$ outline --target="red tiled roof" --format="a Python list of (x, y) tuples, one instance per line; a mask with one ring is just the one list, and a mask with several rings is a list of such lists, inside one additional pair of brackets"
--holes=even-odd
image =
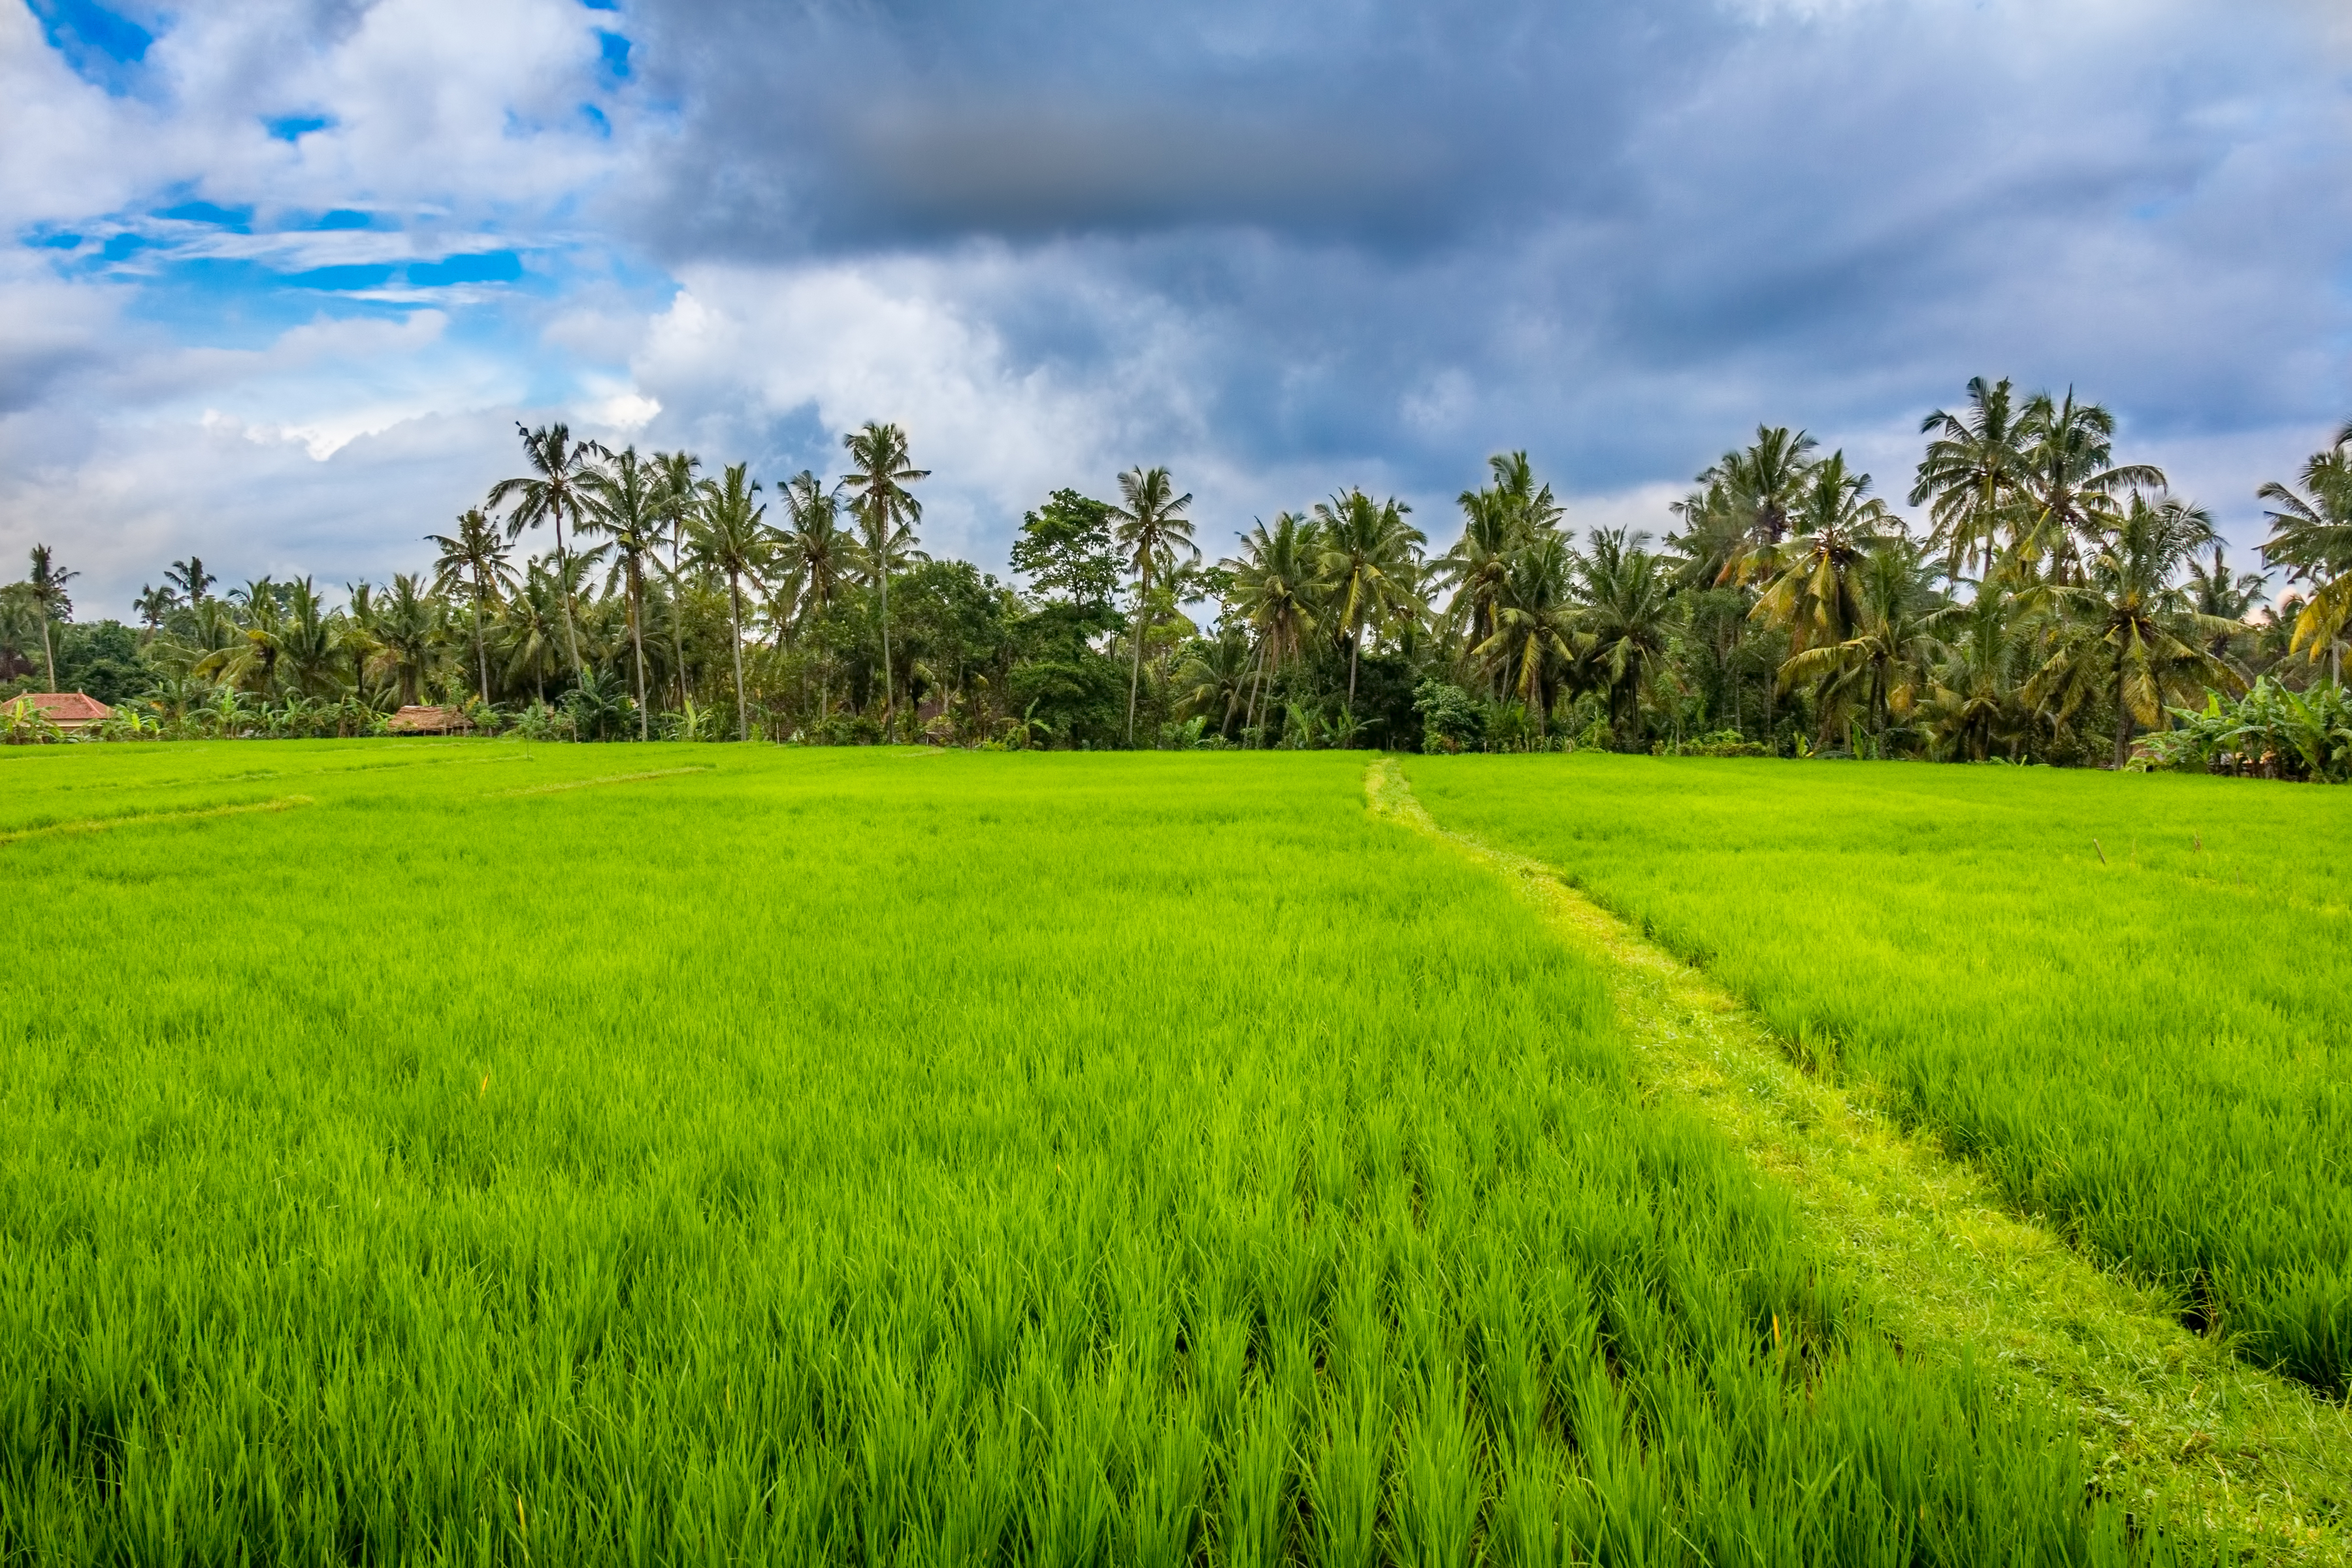
[(69, 693), (29, 693), (23, 699), (56, 722), (95, 722), (110, 716), (111, 709), (81, 692)]

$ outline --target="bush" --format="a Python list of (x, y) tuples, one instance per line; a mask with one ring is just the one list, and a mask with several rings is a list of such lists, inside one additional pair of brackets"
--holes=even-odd
[(2242, 698), (2233, 701), (2210, 690), (2203, 710), (2171, 710), (2180, 727), (2143, 738), (2127, 767), (2135, 771), (2189, 771), (2339, 784), (2352, 782), (2352, 705), (2339, 685), (2325, 684), (2296, 693), (2263, 677)]
[(1484, 716), (1479, 705), (1459, 688), (1432, 678), (1422, 680), (1414, 689), (1413, 706), (1422, 724), (1422, 749), (1426, 752), (1452, 752), (1476, 749), (1484, 736)]
[(1738, 730), (1727, 729), (1682, 741), (1654, 742), (1651, 754), (1664, 756), (1727, 757), (1759, 757), (1772, 755), (1772, 749), (1768, 742), (1747, 740)]

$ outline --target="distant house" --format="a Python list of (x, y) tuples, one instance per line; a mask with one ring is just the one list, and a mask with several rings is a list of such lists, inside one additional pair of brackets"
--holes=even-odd
[(111, 715), (111, 708), (80, 692), (68, 693), (30, 693), (21, 699), (35, 710), (44, 714), (66, 735), (70, 737), (94, 726)]
[(434, 734), (469, 733), (474, 727), (462, 710), (452, 706), (404, 705), (387, 721), (386, 731), (393, 734)]

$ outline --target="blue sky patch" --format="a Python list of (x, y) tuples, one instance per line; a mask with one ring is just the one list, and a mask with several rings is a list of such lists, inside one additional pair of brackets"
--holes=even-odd
[(271, 138), (292, 142), (298, 142), (302, 135), (331, 127), (336, 121), (330, 116), (316, 114), (301, 114), (263, 119), (262, 122)]
[(614, 80), (626, 80), (632, 74), (630, 57), (632, 43), (625, 36), (607, 30), (598, 29), (602, 68)]
[(204, 201), (191, 201), (154, 211), (151, 216), (163, 219), (200, 224), (228, 229), (240, 233), (249, 233), (253, 208), (249, 207), (232, 208)]
[(127, 68), (141, 63), (155, 35), (131, 19), (88, 0), (26, 0), (30, 11), (40, 21), (47, 42), (59, 52), (79, 75), (117, 95), (128, 90), (131, 72)]
[(611, 125), (609, 120), (598, 107), (590, 103), (583, 103), (580, 107), (581, 115), (598, 136), (609, 139), (611, 133)]
[(407, 282), (415, 287), (439, 287), (467, 283), (508, 283), (519, 280), (523, 273), (518, 252), (506, 250), (454, 255), (438, 261), (410, 263), (406, 268)]
[(284, 275), (279, 280), (287, 287), (337, 291), (344, 291), (379, 288), (391, 279), (395, 270), (391, 264), (353, 264), (319, 268), (306, 271)]

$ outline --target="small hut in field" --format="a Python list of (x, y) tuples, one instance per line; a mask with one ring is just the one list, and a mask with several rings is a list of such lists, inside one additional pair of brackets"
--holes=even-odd
[(387, 732), (393, 734), (428, 734), (444, 735), (470, 733), (474, 726), (461, 709), (452, 706), (426, 705), (404, 705), (386, 722)]
[(33, 710), (43, 714), (68, 738), (93, 727), (111, 715), (111, 708), (78, 690), (73, 693), (30, 693), (22, 699)]

